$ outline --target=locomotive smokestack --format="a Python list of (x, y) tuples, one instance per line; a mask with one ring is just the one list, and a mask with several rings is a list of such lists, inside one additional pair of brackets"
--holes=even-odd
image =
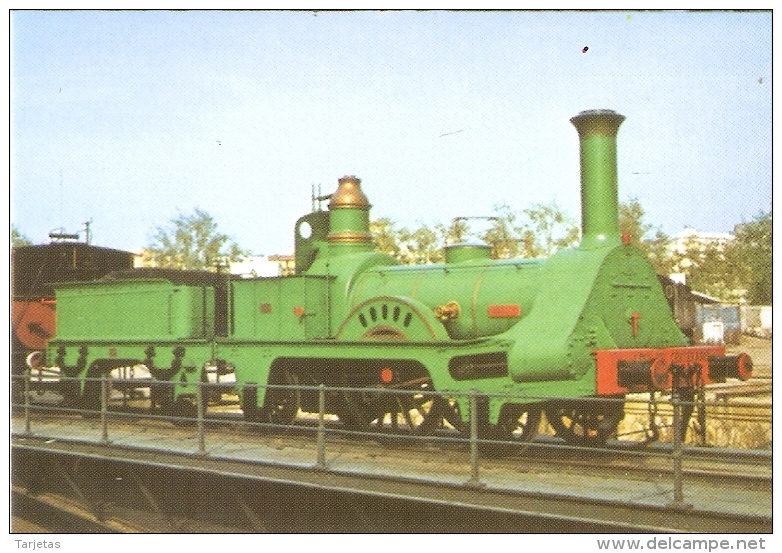
[(617, 171), (616, 138), (618, 129), (625, 117), (611, 110), (590, 110), (582, 112), (570, 120), (578, 130), (580, 141), (582, 223), (582, 235), (581, 248), (588, 249), (620, 245), (618, 218)]

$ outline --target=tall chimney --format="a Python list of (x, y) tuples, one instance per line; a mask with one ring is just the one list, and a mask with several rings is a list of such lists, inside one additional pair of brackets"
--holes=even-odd
[(616, 246), (620, 244), (618, 214), (616, 134), (625, 117), (611, 110), (588, 110), (570, 119), (578, 131), (580, 140), (582, 227), (582, 238), (580, 248), (591, 249)]

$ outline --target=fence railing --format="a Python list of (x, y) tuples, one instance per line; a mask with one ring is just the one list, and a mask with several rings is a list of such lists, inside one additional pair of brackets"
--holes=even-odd
[[(353, 388), (316, 386), (256, 385), (260, 389), (315, 394), (317, 398), (317, 412), (299, 413), (293, 424), (268, 421), (242, 421), (237, 394), (225, 383), (201, 382), (188, 384), (193, 390), (194, 416), (183, 416), (149, 405), (156, 386), (164, 386), (170, 391), (172, 383), (145, 379), (112, 378), (110, 374), (98, 378), (76, 379), (62, 377), (42, 387), (28, 374), (15, 376), (13, 404), (17, 435), (49, 438), (37, 425), (50, 414), (57, 413), (100, 420), (100, 437), (93, 441), (104, 444), (112, 443), (112, 423), (130, 424), (141, 416), (195, 428), (196, 445), (191, 454), (208, 457), (211, 453), (209, 440), (215, 437), (207, 428), (209, 423), (233, 412), (232, 423), (242, 428), (253, 428), (272, 433), (293, 429), (313, 435), (316, 453), (312, 468), (330, 471), (327, 455), (330, 439), (354, 438), (372, 440), (392, 438), (399, 443), (432, 443), (469, 449), (469, 475), (465, 485), (482, 486), (481, 461), (501, 451), (506, 454), (514, 450), (532, 453), (556, 448), (559, 452), (606, 451), (600, 444), (567, 443), (557, 438), (545, 416), (539, 426), (540, 438), (522, 442), (485, 434), (478, 419), (479, 403), (491, 397), (506, 402), (533, 406), (559, 404), (575, 398), (543, 398), (505, 394), (485, 394), (473, 389), (468, 393), (448, 393), (446, 397), (434, 391)], [(684, 461), (689, 457), (699, 456), (705, 451), (734, 460), (742, 458), (763, 466), (771, 464), (771, 407), (756, 401), (726, 401), (700, 397), (697, 402), (685, 401), (675, 393), (664, 397), (636, 394), (625, 399), (609, 398), (577, 398), (580, 406), (588, 411), (594, 405), (596, 413), (608, 405), (625, 404), (625, 414), (608, 444), (610, 451), (629, 456), (657, 457), (670, 460), (673, 506), (684, 505)], [(412, 405), (413, 397), (420, 404), (438, 397), (453, 403), (456, 399), (469, 406), (460, 429), (451, 428), (435, 433), (421, 434), (410, 428), (400, 432), (399, 420), (377, 421), (374, 427), (347, 427), (335, 416), (327, 414), (328, 396), (347, 393), (383, 394), (398, 401), (400, 405)], [(756, 436), (746, 441), (753, 447), (715, 447), (704, 439), (715, 434), (708, 429), (716, 423), (732, 425), (750, 425), (768, 438), (758, 446)], [(99, 402), (93, 401), (89, 410), (78, 402), (58, 402), (58, 390), (77, 388), (90, 382), (94, 391), (99, 386)], [(651, 417), (660, 446), (647, 447), (649, 429), (637, 430), (638, 421), (632, 418)], [(689, 411), (703, 411), (700, 418), (693, 414), (688, 434), (689, 444), (685, 439), (682, 417)], [(402, 413), (382, 415), (388, 419), (404, 417)], [(23, 430), (18, 420), (20, 412), (23, 419)], [(63, 439), (62, 433), (52, 438)]]

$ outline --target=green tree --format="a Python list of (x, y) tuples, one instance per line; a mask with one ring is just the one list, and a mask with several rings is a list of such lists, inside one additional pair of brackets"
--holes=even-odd
[(713, 296), (725, 301), (740, 301), (745, 298), (752, 305), (767, 305), (772, 303), (772, 212), (758, 214), (752, 222), (737, 225), (734, 230), (734, 239), (723, 243), (711, 243), (705, 244), (694, 237), (680, 250), (674, 251), (671, 256), (672, 271), (684, 273), (687, 277), (687, 282), (693, 289)]
[(460, 242), (463, 236), (463, 225), (459, 224), (449, 227), (439, 224), (431, 228), (424, 224), (413, 230), (404, 227), (397, 229), (395, 224), (390, 218), (381, 218), (370, 222), (370, 230), (376, 250), (394, 257), (402, 264), (424, 264), (441, 262), (444, 258), (444, 248), (446, 244)]
[(575, 220), (560, 209), (555, 202), (548, 204), (536, 204), (532, 207), (524, 210), (529, 222), (528, 231), (537, 239), (536, 250), (546, 257), (553, 255), (558, 250), (576, 245), (579, 239), (580, 230)]
[(221, 258), (227, 258), (231, 261), (237, 261), (251, 254), (247, 251), (242, 249), (225, 234), (217, 232), (217, 225), (211, 215), (197, 208), (192, 214), (186, 215), (181, 214), (172, 220), (168, 228), (156, 227), (152, 244), (147, 247), (146, 260), (159, 267), (182, 269), (201, 269), (216, 270)]
[[(492, 246), (492, 257), (496, 259), (549, 257), (559, 249), (576, 246), (580, 235), (580, 229), (575, 219), (564, 212), (555, 202), (535, 205), (516, 213), (506, 204), (496, 206), (492, 217), (477, 217), (489, 223), (477, 231), (471, 218), (457, 218), (448, 226), (437, 224), (433, 229), (424, 225), (413, 231), (406, 228), (397, 229), (393, 221), (385, 217), (374, 221), (369, 225), (378, 250), (394, 256), (402, 263), (420, 263), (437, 262), (443, 259), (442, 249), (445, 245), (474, 240), (484, 242)], [(619, 224), (621, 233), (628, 233), (635, 238), (637, 244), (650, 258), (657, 271), (664, 274), (671, 273), (672, 263), (668, 249), (669, 237), (644, 221), (645, 212), (637, 199), (619, 205)]]
[(438, 234), (443, 245), (451, 245), (465, 242), (470, 240), (471, 231), (468, 222), (468, 218), (462, 217), (458, 217), (453, 219), (450, 225), (446, 226), (442, 224), (435, 225), (435, 232)]
[(16, 226), (12, 224), (11, 227), (11, 243), (12, 247), (31, 245), (34, 243), (30, 240), (18, 230)]
[(644, 219), (645, 211), (637, 198), (632, 198), (626, 202), (619, 202), (619, 226), (620, 234), (628, 234), (640, 249), (646, 253), (657, 273), (667, 275), (673, 272), (673, 261), (668, 246), (670, 238), (658, 228), (646, 223)]
[(696, 233), (682, 243), (678, 243), (670, 253), (671, 272), (684, 274), (688, 285), (694, 290), (725, 301), (738, 302), (746, 293), (746, 284), (747, 272), (741, 259), (734, 240), (707, 241), (701, 238)]
[(424, 264), (441, 262), (444, 258), (444, 246), (451, 244), (474, 241), (482, 241), (492, 246), (492, 258), (499, 259), (526, 257), (541, 257), (551, 255), (558, 249), (575, 245), (578, 239), (579, 230), (574, 220), (564, 213), (555, 203), (534, 205), (517, 215), (506, 204), (495, 207), (496, 215), (489, 217), (475, 217), (489, 223), (488, 228), (484, 225), (477, 230), (471, 218), (457, 218), (448, 225), (438, 224), (433, 227), (422, 225), (418, 229), (396, 228), (392, 220), (383, 218), (370, 222), (370, 228), (376, 248), (380, 251), (396, 257), (402, 264)]
[(412, 232), (405, 228), (400, 229), (399, 236), (400, 251), (398, 258), (402, 264), (427, 264), (440, 262), (444, 259), (443, 250), (444, 243), (441, 236), (434, 230), (425, 225), (423, 225)]
[(757, 305), (771, 305), (772, 301), (772, 210), (759, 214), (751, 222), (737, 225), (734, 230), (735, 240), (731, 246), (735, 251), (735, 257), (743, 272), (743, 283), (747, 291), (747, 299), (750, 304)]
[(384, 253), (390, 255), (399, 259), (400, 254), (399, 231), (395, 228), (395, 224), (390, 218), (381, 218), (370, 222), (370, 232), (372, 235), (375, 248), (378, 252)]
[(684, 273), (687, 278), (688, 285), (693, 289), (724, 301), (738, 301), (745, 292), (743, 277), (745, 273), (737, 256), (737, 251), (732, 243), (712, 243), (704, 244), (696, 239), (691, 239), (686, 245), (686, 253), (675, 252), (671, 258), (674, 265), (674, 271)]
[(496, 259), (508, 259), (526, 257), (536, 257), (535, 246), (536, 242), (532, 233), (523, 220), (523, 214), (514, 213), (507, 204), (495, 206), (495, 215), (491, 221), (491, 226), (480, 235), (480, 239), (492, 247), (492, 257)]
[(494, 258), (533, 258), (550, 256), (559, 249), (576, 245), (579, 235), (579, 229), (574, 219), (562, 211), (555, 202), (548, 204), (535, 204), (531, 207), (523, 210), (520, 214), (514, 213), (506, 204), (495, 207), (496, 215), (492, 227), (482, 234), (481, 238), (492, 247)]

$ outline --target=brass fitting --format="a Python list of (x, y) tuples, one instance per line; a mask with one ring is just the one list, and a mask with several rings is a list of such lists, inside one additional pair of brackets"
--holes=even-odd
[[(369, 230), (369, 215), (370, 205), (360, 186), (361, 180), (353, 176), (345, 176), (339, 180), (338, 190), (332, 195), (329, 207), (329, 232), (326, 240), (335, 248), (341, 248), (343, 252), (369, 251), (372, 247), (372, 236)], [(332, 249), (332, 255), (337, 253), (337, 249)]]
[(329, 208), (331, 210), (346, 208), (359, 209), (364, 209), (368, 210), (371, 207), (366, 196), (360, 188), (361, 180), (352, 175), (340, 178), (338, 182), (339, 183), (337, 191), (332, 195)]
[(438, 306), (434, 308), (434, 314), (440, 321), (444, 322), (457, 319), (460, 315), (461, 309), (459, 305), (456, 301), (451, 301), (446, 304)]

